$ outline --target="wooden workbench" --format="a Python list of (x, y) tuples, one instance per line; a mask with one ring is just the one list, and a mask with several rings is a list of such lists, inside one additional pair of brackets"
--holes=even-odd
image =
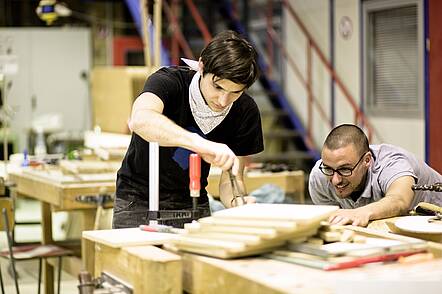
[[(75, 198), (80, 195), (90, 195), (105, 191), (111, 193), (115, 191), (115, 177), (101, 175), (97, 177), (91, 177), (83, 179), (71, 176), (61, 177), (55, 174), (42, 170), (23, 170), (12, 172), (9, 175), (9, 179), (16, 184), (16, 191), (18, 195), (23, 195), (41, 201), (42, 213), (42, 244), (49, 244), (54, 242), (52, 234), (52, 211), (67, 210), (79, 210), (81, 213), (81, 226), (86, 229), (92, 229), (94, 224), (96, 207), (94, 204), (86, 204), (75, 201)], [(44, 281), (45, 293), (50, 294), (54, 293), (53, 284), (53, 275), (54, 269), (51, 264), (44, 262)]]
[[(292, 198), (297, 203), (303, 204), (305, 201), (305, 176), (304, 171), (297, 171), (267, 172), (251, 171), (244, 174), (244, 182), (249, 193), (257, 189), (266, 184), (272, 184), (277, 186), (283, 190), (287, 196)], [(215, 197), (219, 197), (219, 185), (220, 173), (210, 173), (208, 179), (208, 185), (206, 189), (209, 194)]]
[(102, 272), (110, 274), (126, 284), (132, 285), (135, 293), (141, 293), (145, 294), (154, 293), (182, 293), (182, 264), (180, 256), (170, 252), (161, 249), (152, 245), (160, 245), (176, 236), (177, 235), (171, 234), (146, 232), (137, 228), (123, 229), (92, 231), (83, 231), (82, 245), (83, 267), (87, 270), (95, 277), (99, 277)]
[[(432, 261), (406, 265), (396, 263), (370, 266), (329, 272), (261, 257), (232, 260), (225, 260), (189, 254), (183, 254), (182, 259), (185, 279), (183, 288), (188, 292), (197, 294), (202, 293), (329, 293), (396, 293), (405, 292), (410, 293), (410, 287), (414, 287), (416, 294), (419, 289), (426, 293), (431, 292), (429, 287), (435, 291), (442, 282), (442, 259)], [(368, 288), (370, 292), (364, 291), (364, 287)]]
[[(397, 293), (403, 291), (410, 293), (410, 289), (427, 293), (439, 287), (442, 282), (442, 245), (433, 243), (430, 248), (438, 259), (414, 264), (405, 264), (395, 263), (378, 265), (374, 264), (363, 267), (329, 272), (274, 260), (258, 257), (225, 260), (186, 253), (178, 255), (158, 248), (153, 249), (150, 245), (161, 243), (161, 239), (173, 238), (172, 234), (162, 234), (157, 238), (148, 238), (138, 229), (124, 229), (114, 233), (99, 231), (83, 232), (83, 248), (88, 252), (83, 254), (85, 267), (96, 277), (103, 271), (108, 271), (125, 282), (133, 285), (134, 294), (147, 293), (179, 293), (183, 290), (190, 293), (351, 293), (355, 293), (355, 288), (360, 293)], [(395, 239), (408, 238), (382, 232), (378, 232), (358, 227), (358, 233), (374, 236), (389, 236)], [(152, 287), (141, 289), (138, 281), (150, 276)], [(134, 270), (135, 259), (140, 264), (146, 264), (138, 270)], [(126, 244), (123, 240), (125, 235), (128, 236)], [(174, 287), (165, 289), (165, 284)], [(177, 273), (177, 269), (182, 269), (182, 273)], [(176, 279), (169, 279), (172, 275)]]

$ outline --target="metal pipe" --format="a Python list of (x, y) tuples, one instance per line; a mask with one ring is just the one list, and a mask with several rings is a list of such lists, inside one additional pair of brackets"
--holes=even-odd
[(160, 56), (161, 50), (161, 42), (162, 12), (162, 0), (155, 0), (154, 5), (154, 25), (155, 29), (154, 42), (154, 66), (159, 68), (161, 60), (161, 54)]
[[(159, 211), (159, 144), (156, 142), (149, 142), (149, 211)], [(159, 222), (155, 220), (150, 220), (148, 225), (155, 225)]]
[(142, 23), (142, 36), (144, 47), (144, 55), (145, 65), (149, 68), (151, 68), (151, 62), (150, 41), (150, 33), (148, 27), (148, 7), (147, 9), (148, 1), (146, 0), (140, 0), (140, 4), (141, 10), (140, 8)]
[(209, 43), (212, 38), (212, 37), (201, 15), (192, 0), (187, 0), (185, 1), (197, 25), (203, 36), (204, 41), (206, 45)]

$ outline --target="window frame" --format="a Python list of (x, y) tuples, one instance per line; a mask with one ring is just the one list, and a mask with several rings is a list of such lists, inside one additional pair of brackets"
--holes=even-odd
[[(424, 84), (424, 37), (423, 4), (423, 0), (366, 0), (362, 2), (363, 34), (363, 44), (362, 48), (363, 54), (363, 85), (364, 105), (365, 111), (368, 115), (378, 117), (417, 118), (424, 118), (424, 112), (425, 93)], [(374, 85), (372, 77), (373, 66), (369, 62), (369, 57), (368, 53), (372, 48), (368, 48), (371, 28), (369, 25), (369, 13), (376, 11), (380, 11), (395, 8), (407, 7), (411, 5), (416, 5), (417, 11), (417, 70), (417, 92), (416, 103), (417, 107), (410, 105), (408, 107), (382, 106), (378, 106), (372, 105), (372, 98)]]

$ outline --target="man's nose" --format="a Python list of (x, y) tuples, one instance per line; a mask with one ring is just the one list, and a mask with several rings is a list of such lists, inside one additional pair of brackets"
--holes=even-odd
[(335, 171), (332, 176), (331, 178), (332, 184), (337, 184), (341, 183), (342, 179), (342, 177)]
[(218, 101), (220, 105), (224, 107), (228, 105), (229, 103), (229, 93), (227, 92), (223, 93), (222, 93), (219, 97)]

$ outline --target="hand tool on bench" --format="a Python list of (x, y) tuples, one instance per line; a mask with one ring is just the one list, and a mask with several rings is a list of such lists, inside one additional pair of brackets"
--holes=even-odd
[(192, 209), (195, 213), (196, 212), (198, 207), (198, 199), (200, 195), (200, 191), (201, 163), (201, 159), (199, 155), (197, 154), (191, 154), (189, 157), (189, 185), (190, 195), (192, 198)]
[(412, 186), (412, 190), (432, 191), (442, 192), (442, 183), (440, 182), (432, 184), (426, 184), (421, 185), (419, 184), (413, 184)]
[[(428, 215), (435, 215), (435, 217), (428, 220), (428, 222), (442, 222), (442, 207), (429, 203), (423, 202), (421, 202), (409, 213), (413, 215), (415, 214)], [(420, 185), (416, 184), (412, 185), (412, 190), (432, 191), (441, 192), (442, 192), (442, 182), (438, 182), (433, 184), (428, 185), (424, 184), (425, 185)]]
[(192, 199), (192, 209), (172, 210), (159, 210), (159, 145), (155, 142), (149, 142), (149, 210), (147, 214), (148, 225), (154, 227), (160, 224), (167, 224), (167, 221), (175, 220), (179, 220), (186, 223), (200, 218), (200, 212), (198, 209), (198, 198), (200, 194), (200, 166), (201, 168), (200, 160), (200, 156), (196, 154), (191, 154), (189, 158), (189, 175), (190, 181), (189, 186)]
[(97, 208), (96, 211), (95, 219), (94, 224), (94, 230), (98, 230), (101, 217), (102, 214), (106, 204), (113, 201), (113, 197), (114, 198), (112, 194), (106, 193), (106, 188), (102, 187), (101, 187), (98, 193), (98, 195), (81, 195), (76, 197), (75, 200), (82, 203), (91, 203), (95, 204)]

